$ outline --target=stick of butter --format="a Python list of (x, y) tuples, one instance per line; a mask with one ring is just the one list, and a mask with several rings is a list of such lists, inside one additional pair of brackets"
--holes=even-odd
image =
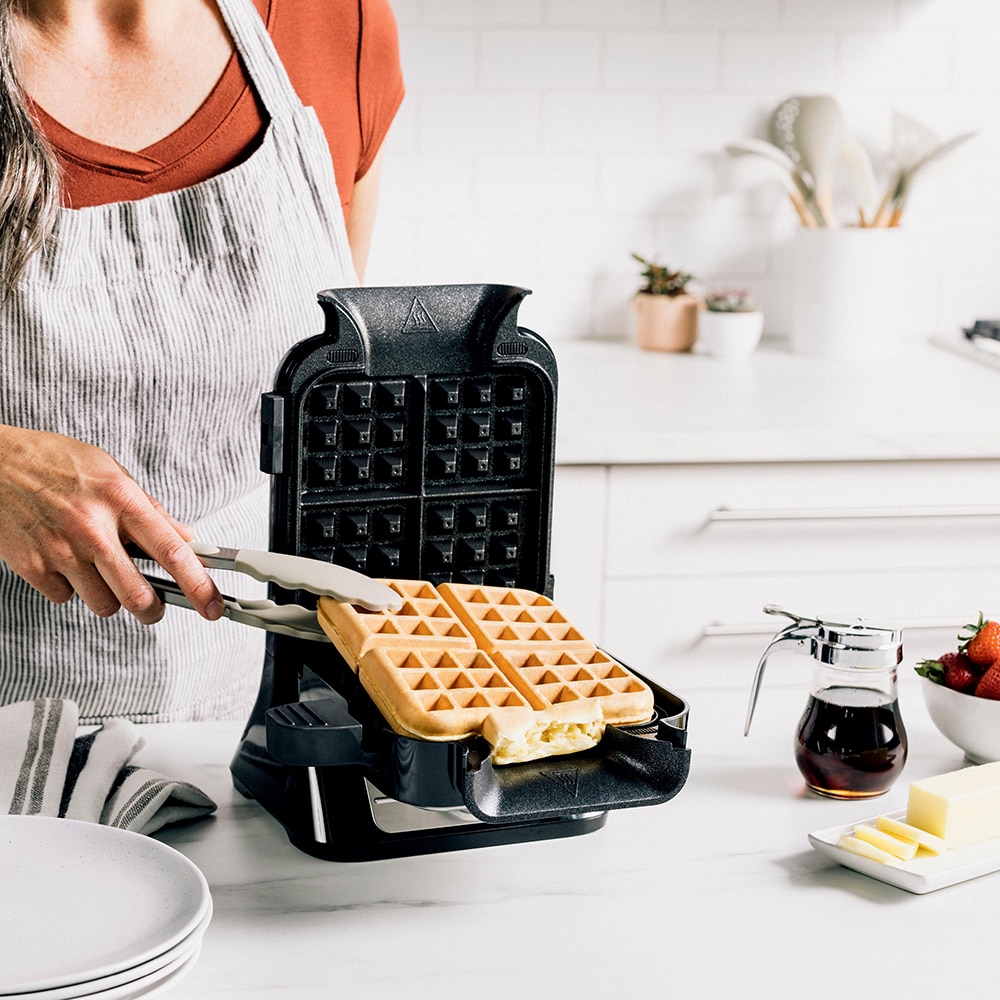
[(910, 783), (906, 823), (943, 839), (950, 850), (1000, 836), (1000, 761), (946, 773)]

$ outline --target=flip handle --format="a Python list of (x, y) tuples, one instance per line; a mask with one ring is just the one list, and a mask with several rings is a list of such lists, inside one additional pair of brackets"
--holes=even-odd
[(798, 651), (804, 651), (803, 647), (817, 638), (822, 624), (820, 620), (795, 615), (774, 605), (765, 605), (763, 611), (768, 614), (782, 615), (793, 620), (790, 625), (779, 631), (763, 652), (758, 663), (751, 691), (747, 714), (745, 722), (744, 736), (748, 735), (759, 693), (767, 660), (775, 649), (784, 646), (794, 647)]

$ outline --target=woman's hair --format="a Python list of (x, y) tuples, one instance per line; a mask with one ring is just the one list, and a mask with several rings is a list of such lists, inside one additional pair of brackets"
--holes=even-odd
[(18, 0), (0, 0), (0, 302), (9, 297), (28, 261), (52, 236), (60, 203), (58, 170), (54, 155), (45, 139), (39, 132), (28, 109), (18, 75), (18, 56), (16, 35), (12, 25), (12, 11)]

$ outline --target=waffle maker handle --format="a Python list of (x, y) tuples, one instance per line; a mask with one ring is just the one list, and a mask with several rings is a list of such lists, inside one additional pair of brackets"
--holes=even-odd
[(689, 771), (690, 751), (665, 739), (651, 739), (608, 726), (600, 743), (591, 750), (565, 756), (555, 756), (520, 764), (494, 767), (490, 757), (485, 758), (477, 769), (468, 769), (465, 774), (464, 797), (467, 808), (477, 818), (487, 823), (537, 820), (575, 814), (662, 803), (673, 797), (685, 783)]

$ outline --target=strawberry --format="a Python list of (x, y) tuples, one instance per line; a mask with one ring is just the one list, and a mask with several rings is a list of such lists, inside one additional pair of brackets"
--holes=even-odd
[(971, 694), (975, 691), (980, 680), (981, 670), (969, 660), (965, 654), (958, 652), (948, 652), (941, 655), (938, 660), (922, 660), (916, 669), (917, 673), (935, 682), (962, 693)]
[(996, 700), (1000, 700), (1000, 664), (995, 664), (987, 669), (979, 681), (975, 689), (975, 696)]
[(989, 667), (1000, 659), (1000, 623), (989, 620), (984, 620), (980, 611), (978, 623), (966, 625), (965, 629), (971, 630), (971, 635), (960, 634), (958, 638), (962, 643), (959, 648), (973, 663)]

